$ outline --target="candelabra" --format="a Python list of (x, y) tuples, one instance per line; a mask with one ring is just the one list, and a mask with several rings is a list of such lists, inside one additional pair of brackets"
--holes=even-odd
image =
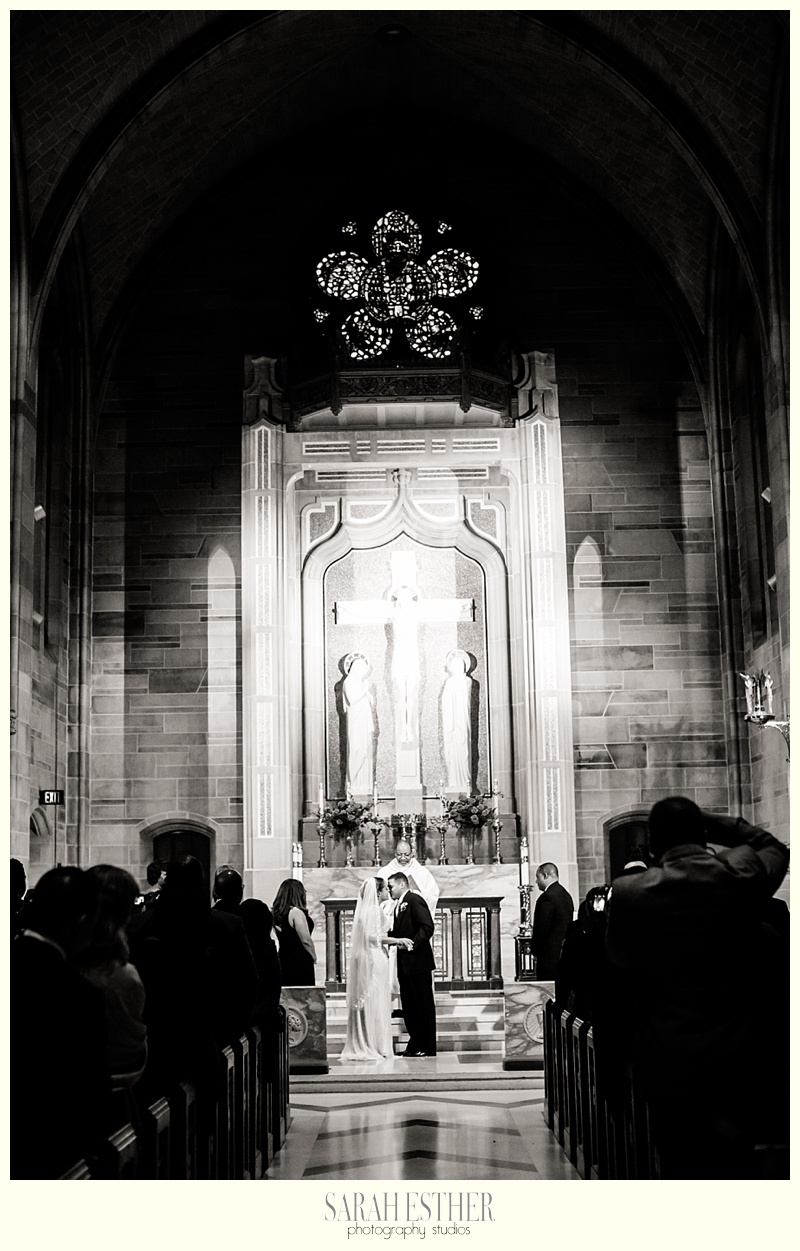
[(373, 866), (379, 867), (381, 865), (379, 841), (380, 839), (380, 834), (383, 824), (376, 816), (373, 825)]
[[(500, 851), (500, 835), (502, 827), (502, 822), (495, 811), (495, 818), (491, 823), (491, 827), (494, 833), (494, 848), (493, 863), (498, 864), (502, 864), (502, 859)], [(503, 797), (498, 787), (497, 779), (493, 779), (492, 791), (484, 793), (484, 798), (495, 800)]]
[(531, 888), (529, 873), (529, 856), (527, 835), (522, 834), (520, 838), (520, 882), (519, 886), (521, 913), (520, 936), (531, 936), (532, 928)]
[(292, 842), (292, 876), (296, 879), (302, 881), (303, 872), (302, 855), (302, 844), (299, 842)]
[(747, 711), (744, 715), (744, 720), (761, 728), (775, 728), (781, 733), (786, 745), (788, 761), (790, 754), (790, 720), (776, 720), (773, 710), (773, 695), (774, 683), (769, 673), (762, 670), (756, 674), (739, 673), (744, 682), (747, 705)]
[(398, 814), (398, 820), (400, 831), (399, 839), (405, 837), (411, 844), (414, 855), (418, 856), (419, 852), (418, 843), (419, 829), (422, 819), (422, 814), (415, 814), (407, 813), (405, 814)]

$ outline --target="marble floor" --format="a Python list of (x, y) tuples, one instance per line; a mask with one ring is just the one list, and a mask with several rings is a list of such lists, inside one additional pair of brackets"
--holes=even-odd
[[(292, 1123), (284, 1145), (275, 1156), (265, 1178), (275, 1180), (332, 1179), (416, 1181), (421, 1180), (581, 1180), (543, 1121), (543, 1083), (540, 1075), (502, 1073), (499, 1064), (486, 1065), (481, 1089), (474, 1087), (482, 1066), (468, 1065), (469, 1085), (458, 1082), (459, 1070), (465, 1072), (454, 1057), (444, 1055), (434, 1059), (389, 1062), (385, 1065), (340, 1066), (348, 1078), (346, 1088), (336, 1090), (337, 1076), (334, 1065), (323, 1089), (302, 1083), (291, 1092)], [(394, 1089), (383, 1087), (389, 1077)]]

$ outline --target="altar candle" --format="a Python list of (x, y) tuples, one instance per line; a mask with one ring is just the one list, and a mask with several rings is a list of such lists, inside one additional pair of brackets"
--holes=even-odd
[(493, 778), (493, 794), (495, 795), (499, 794), (499, 789), (498, 782), (497, 778)]
[(442, 808), (444, 811), (444, 779), (440, 779), (440, 800), (442, 804)]
[(320, 781), (318, 791), (318, 805), (321, 814), (324, 807), (324, 787), (322, 782)]
[(520, 876), (520, 881), (523, 886), (530, 885), (528, 850), (527, 840), (523, 839), (521, 845)]
[(378, 801), (378, 790), (377, 779), (375, 779), (373, 787), (373, 808), (376, 814), (377, 813)]

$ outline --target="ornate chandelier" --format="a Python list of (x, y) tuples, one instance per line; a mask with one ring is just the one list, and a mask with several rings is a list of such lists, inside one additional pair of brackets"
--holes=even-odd
[[(434, 301), (461, 295), (474, 286), (478, 276), (478, 262), (467, 252), (453, 248), (442, 249), (422, 263), (417, 259), (422, 248), (422, 231), (410, 216), (394, 209), (380, 218), (372, 230), (371, 241), (377, 261), (372, 263), (357, 253), (345, 250), (329, 253), (315, 266), (318, 285), (328, 296), (361, 304), (342, 323), (341, 332), (352, 360), (374, 359), (388, 348), (395, 326), (400, 323), (411, 349), (432, 360), (449, 357), (458, 327), (452, 316)], [(329, 315), (325, 310), (315, 309), (316, 320), (322, 321)], [(342, 232), (355, 235), (355, 223), (349, 221)], [(437, 230), (441, 235), (451, 228), (441, 221)]]

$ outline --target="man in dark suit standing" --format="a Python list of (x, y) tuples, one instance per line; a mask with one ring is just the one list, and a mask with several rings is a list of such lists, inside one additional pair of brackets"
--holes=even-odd
[(788, 870), (789, 850), (782, 842), (743, 820), (706, 814), (688, 798), (678, 796), (656, 802), (649, 816), (650, 849), (656, 863), (644, 873), (615, 879), (608, 909), (607, 951), (625, 978), (634, 1016), (633, 1057), (649, 1101), (661, 1157), (661, 1176), (682, 1179), (726, 1179), (753, 1175), (751, 1147), (771, 1098), (780, 1098), (781, 1040), (769, 1034), (774, 1016), (767, 1003), (753, 1011), (746, 988), (766, 985), (768, 953), (762, 926), (763, 911)]
[(408, 1057), (435, 1056), (437, 1051), (435, 1009), (432, 975), (435, 963), (430, 942), (435, 927), (428, 906), (420, 895), (409, 890), (408, 879), (404, 873), (389, 876), (389, 885), (392, 898), (396, 901), (394, 920), (388, 937), (397, 939), (397, 967), (403, 1015), (409, 1037), (406, 1050), (403, 1054)]
[(544, 862), (538, 867), (535, 877), (537, 886), (541, 894), (535, 905), (532, 938), (532, 948), (537, 961), (537, 981), (554, 980), (563, 941), (574, 914), (574, 902), (568, 891), (560, 884), (557, 866), (551, 862)]

